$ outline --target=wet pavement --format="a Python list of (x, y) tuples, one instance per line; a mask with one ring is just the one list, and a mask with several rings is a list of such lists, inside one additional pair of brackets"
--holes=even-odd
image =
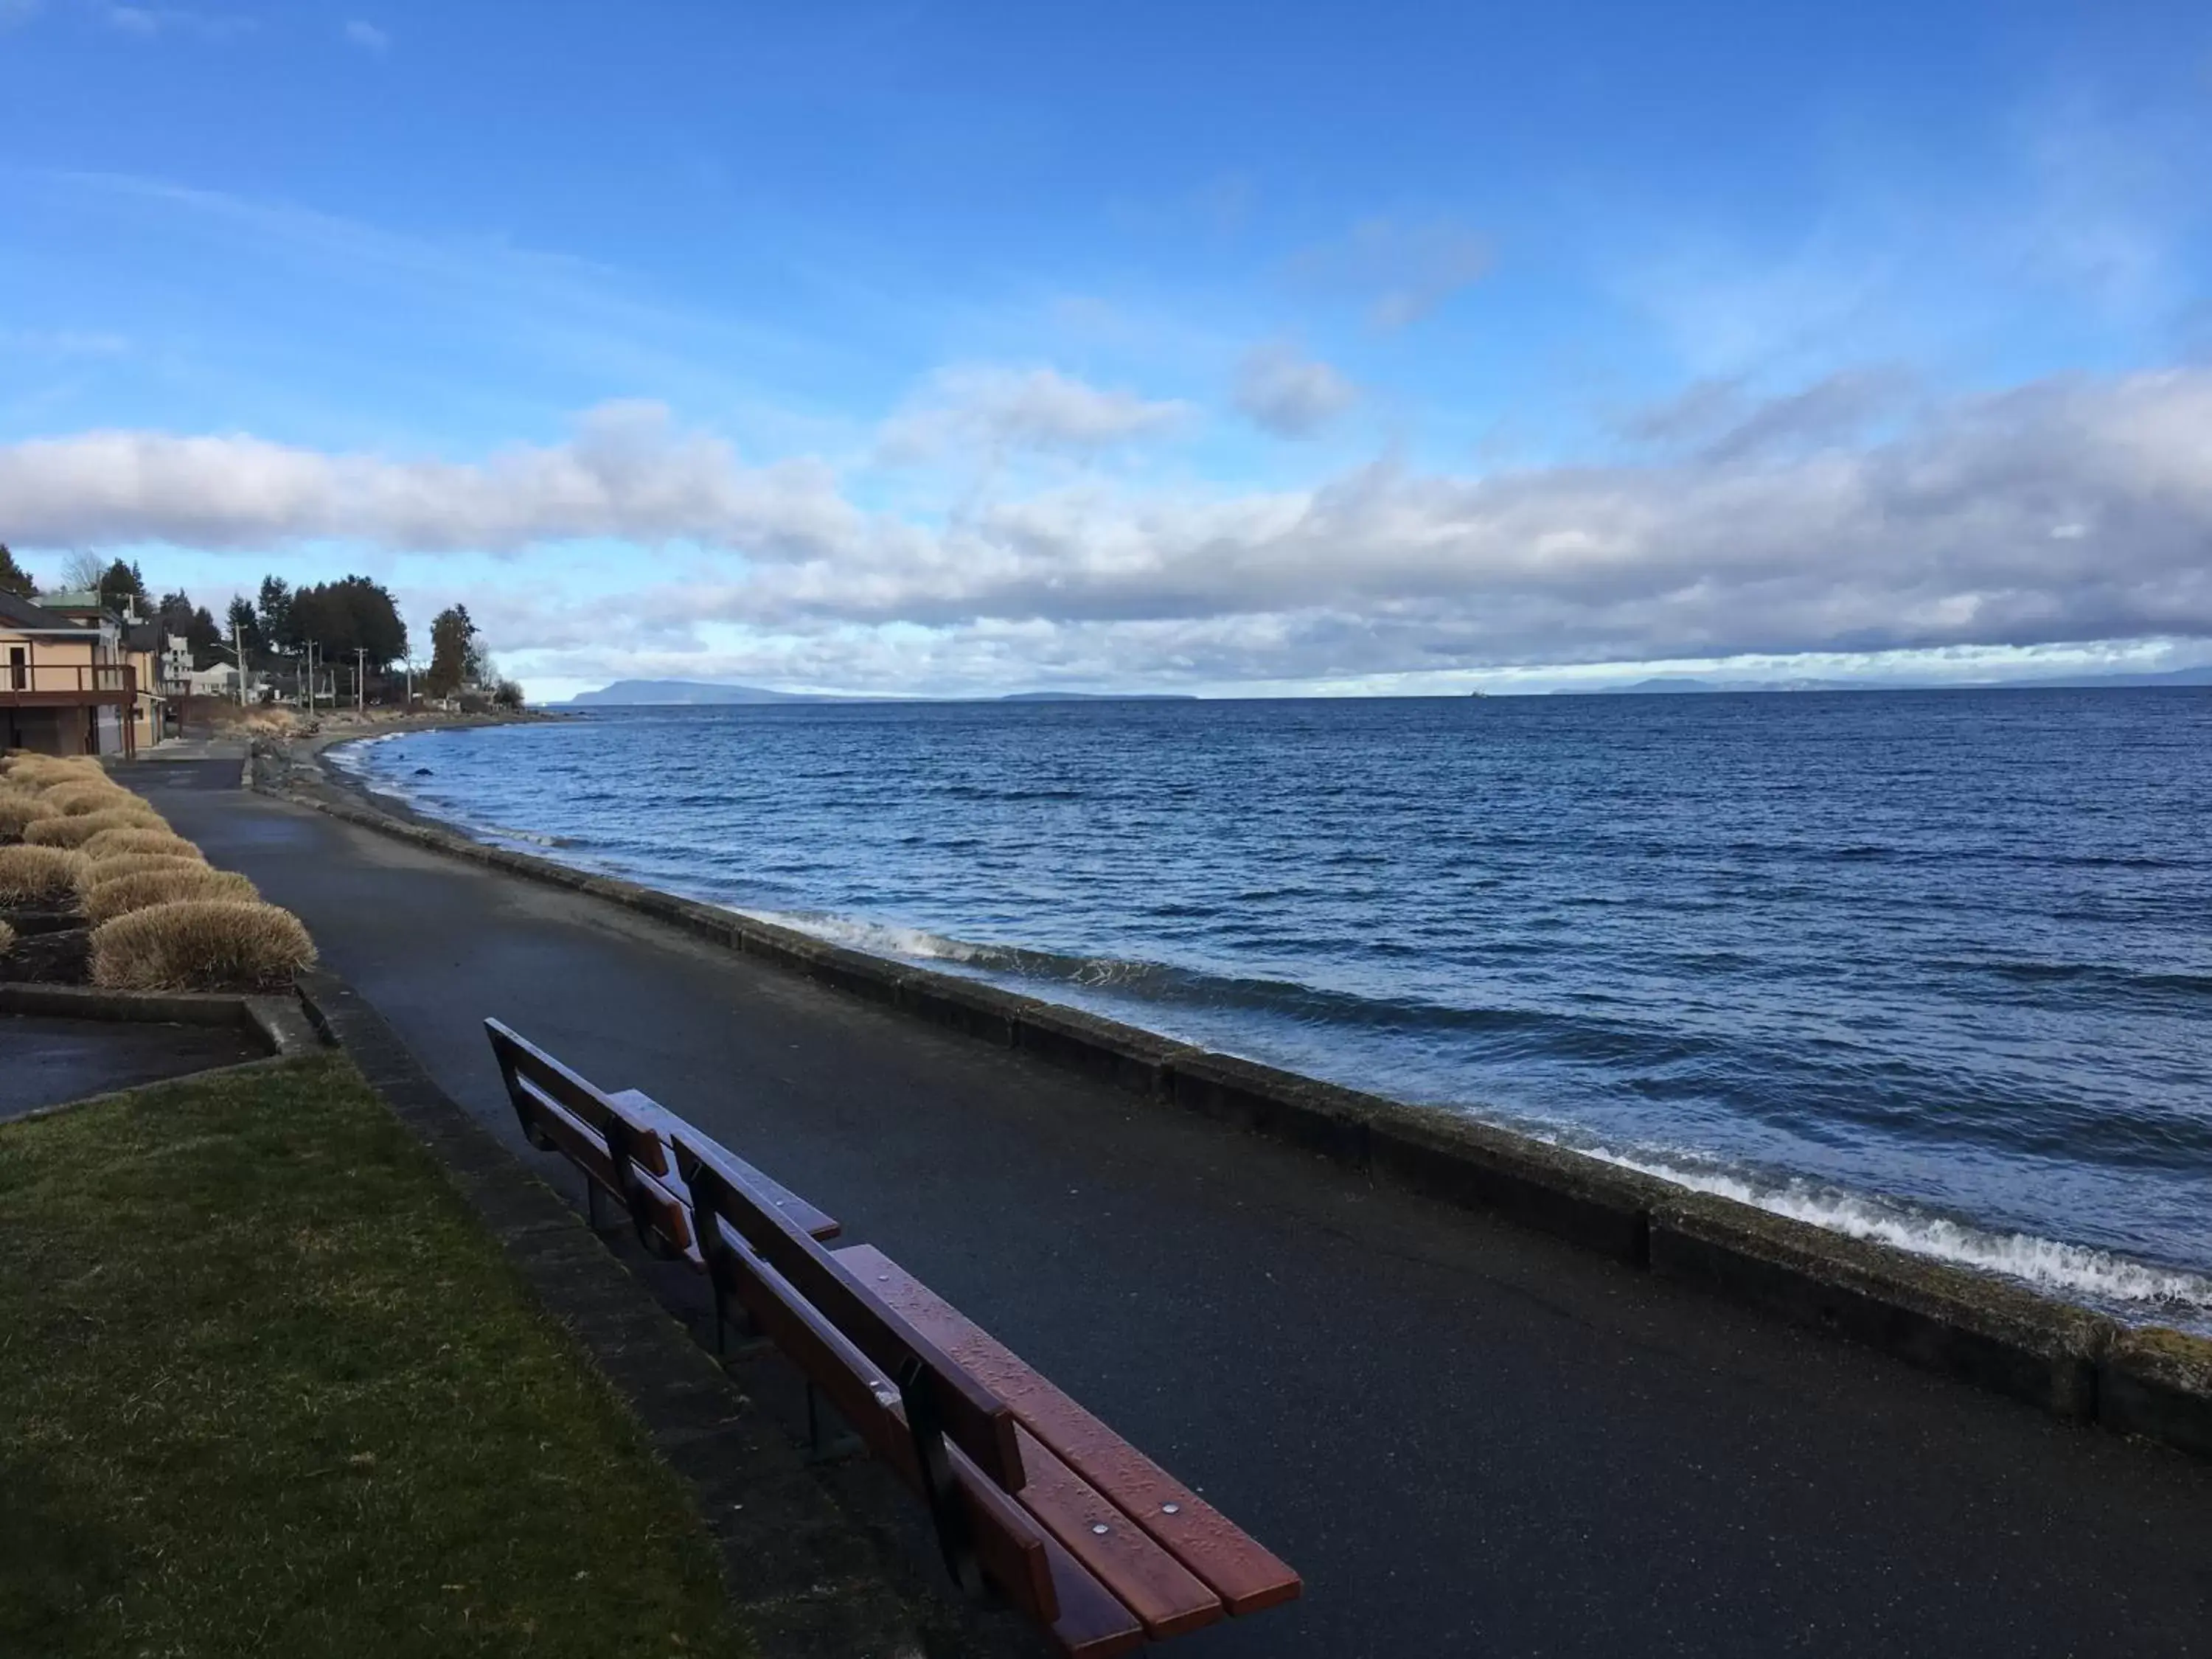
[(0, 1014), (0, 1121), (38, 1109), (264, 1057), (268, 1049), (244, 1029)]

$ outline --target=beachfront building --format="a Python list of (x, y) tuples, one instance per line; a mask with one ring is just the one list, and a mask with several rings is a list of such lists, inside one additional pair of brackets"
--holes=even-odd
[(126, 650), (124, 618), (101, 606), (97, 594), (59, 594), (33, 601), (0, 592), (0, 749), (23, 749), (55, 755), (135, 755), (141, 728), (159, 728), (152, 711), (141, 717), (137, 672)]

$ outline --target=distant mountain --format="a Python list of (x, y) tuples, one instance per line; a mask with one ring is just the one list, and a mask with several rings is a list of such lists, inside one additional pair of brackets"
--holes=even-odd
[(1193, 694), (1125, 694), (1064, 691), (1040, 691), (1005, 695), (997, 701), (1010, 702), (1040, 702), (1106, 701), (1190, 702), (1200, 700)]
[(2150, 686), (2212, 686), (2212, 663), (2183, 669), (2157, 672), (2131, 672), (2008, 681), (2004, 684), (2017, 686), (2038, 686), (2055, 688), (2146, 687)]
[(2121, 672), (2042, 677), (2017, 677), (1973, 682), (1924, 679), (1714, 681), (1689, 677), (1656, 677), (1624, 684), (1593, 688), (1603, 695), (1771, 693), (1778, 692), (1891, 691), (1909, 690), (2087, 689), (2173, 686), (2178, 687), (2212, 686), (2212, 664), (2155, 672)]
[[(747, 686), (677, 680), (623, 680), (595, 691), (580, 692), (560, 707), (683, 706), (847, 702), (879, 701), (921, 701), (917, 699), (865, 698), (830, 694), (797, 694)], [(1116, 695), (1064, 691), (1044, 691), (1010, 695), (997, 700), (1014, 702), (1117, 700), (1151, 701), (1196, 701), (1183, 694), (1138, 694), (1124, 698)]]
[(623, 680), (595, 691), (580, 692), (562, 706), (582, 707), (810, 703), (849, 700), (817, 694), (795, 694), (745, 686), (673, 680)]

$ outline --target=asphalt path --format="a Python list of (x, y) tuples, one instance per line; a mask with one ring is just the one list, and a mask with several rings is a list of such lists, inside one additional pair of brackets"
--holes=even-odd
[(308, 924), (329, 963), (375, 1005), (447, 1090), (521, 1150), (479, 1022), (496, 1015), (606, 1085), (643, 1087), (885, 1249), (1240, 1522), (1305, 1575), (1304, 1601), (1182, 1639), (1188, 1656), (1945, 1655), (2212, 1655), (2212, 1466), (2046, 1416), (1826, 1338), (1797, 1331), (1502, 1223), (1364, 1184), (1338, 1168), (809, 984), (595, 900), (460, 862), (238, 788), (235, 763), (143, 764), (132, 779), (216, 864), (242, 871)]

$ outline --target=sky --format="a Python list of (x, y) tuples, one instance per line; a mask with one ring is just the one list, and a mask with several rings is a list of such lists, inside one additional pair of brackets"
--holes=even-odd
[(48, 580), (88, 548), (219, 610), (270, 571), (302, 583), (360, 571), (392, 586), (422, 653), (435, 610), (465, 602), (502, 667), (544, 699), (628, 677), (722, 680), (793, 690), (937, 695), (1066, 690), (1285, 695), (1551, 689), (1673, 673), (1841, 678), (2181, 666), (2212, 659), (2212, 10), (2199, 4), (1440, 4), (801, 5), (408, 3), (161, 5), (0, 0), (0, 539)]

